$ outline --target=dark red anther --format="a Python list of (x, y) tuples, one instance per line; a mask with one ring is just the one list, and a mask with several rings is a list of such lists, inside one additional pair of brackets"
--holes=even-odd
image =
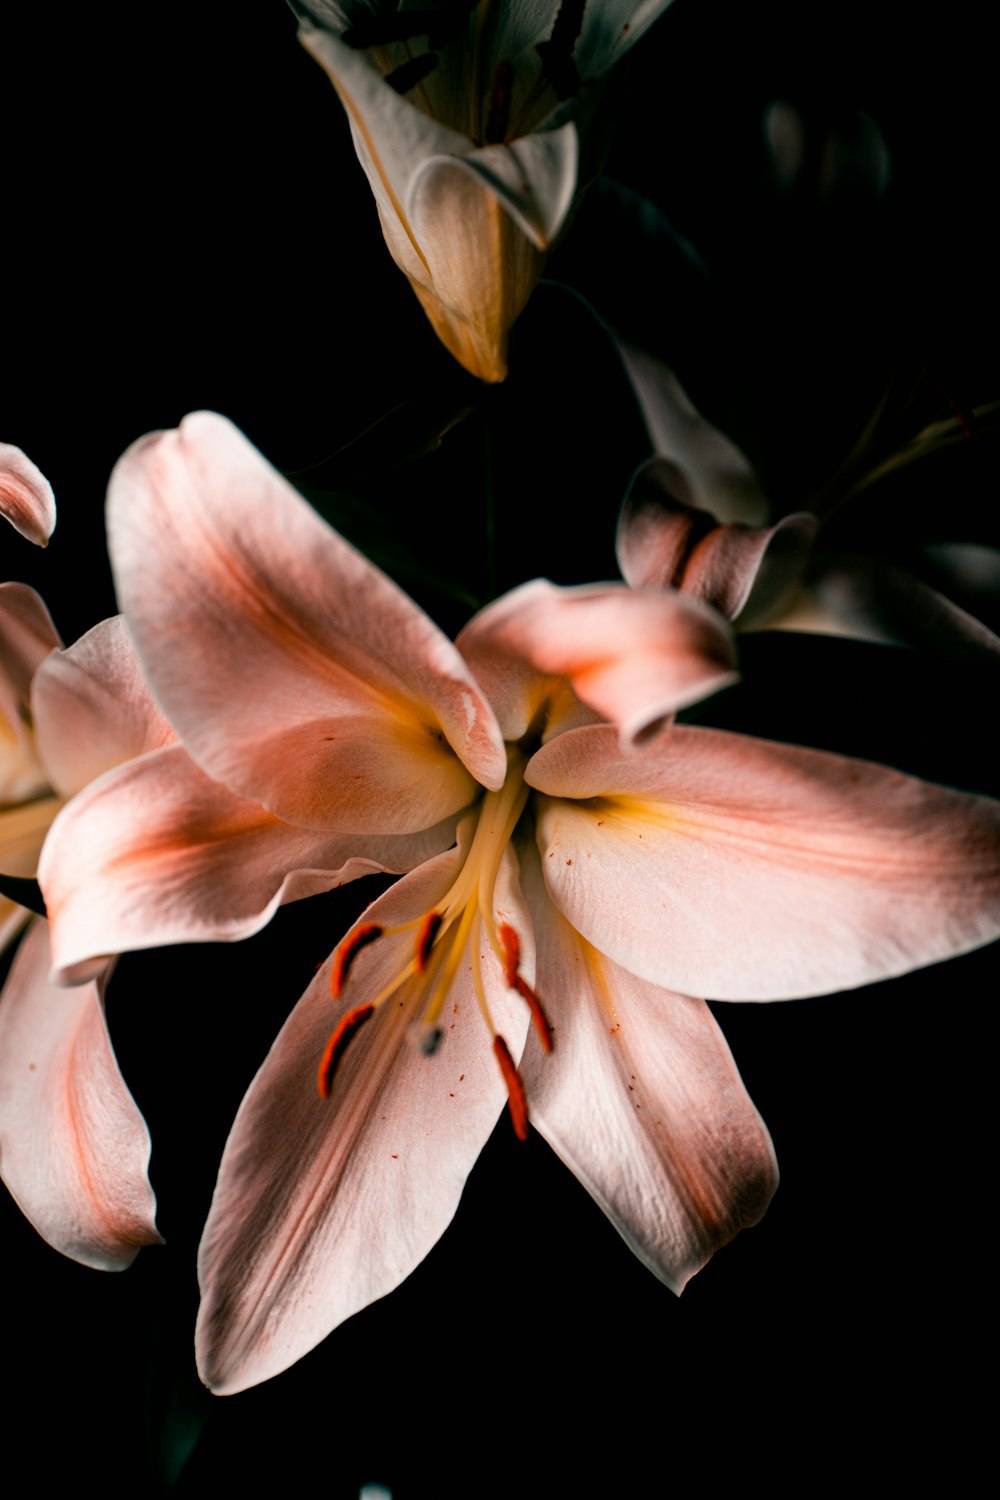
[(425, 916), (418, 935), (415, 954), (418, 973), (423, 973), (426, 969), (432, 947), (443, 922), (443, 915), (436, 911), (431, 911)]
[(489, 99), (489, 106), (484, 136), (486, 144), (501, 143), (505, 141), (510, 121), (514, 72), (512, 64), (508, 61), (501, 61), (496, 67)]
[(339, 1000), (355, 958), (360, 950), (382, 936), (384, 930), (380, 925), (372, 923), (358, 927), (342, 941), (335, 953), (331, 974), (331, 992), (334, 998)]
[(369, 1003), (357, 1007), (346, 1013), (341, 1020), (328, 1041), (318, 1071), (318, 1084), (320, 1096), (325, 1100), (330, 1097), (334, 1076), (346, 1049), (358, 1031), (372, 1016), (375, 1008), (373, 1004)]
[(526, 1098), (522, 1081), (503, 1037), (497, 1034), (493, 1041), (493, 1049), (508, 1091), (508, 1105), (515, 1133), (520, 1140), (528, 1140), (528, 1115)]

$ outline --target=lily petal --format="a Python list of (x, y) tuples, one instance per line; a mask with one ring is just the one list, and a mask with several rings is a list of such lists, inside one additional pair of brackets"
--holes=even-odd
[(640, 468), (633, 480), (619, 517), (617, 547), (622, 575), (632, 587), (676, 588), (701, 599), (744, 629), (754, 629), (778, 615), (798, 591), (818, 525), (817, 517), (804, 513), (787, 516), (772, 527), (750, 527), (739, 524), (719, 524), (713, 516), (689, 503), (691, 488), (683, 471), (666, 458), (654, 458)]
[(951, 600), (905, 570), (876, 557), (833, 553), (816, 558), (802, 592), (790, 603), (787, 611), (772, 621), (774, 628), (840, 635), (885, 644), (910, 646), (955, 658), (994, 658), (1000, 657), (1000, 639), (990, 628)]
[[(667, 716), (736, 680), (735, 657), (731, 634), (719, 615), (698, 601), (674, 592), (635, 591), (615, 585), (563, 589), (540, 579), (514, 590), (479, 613), (461, 632), (456, 643), (492, 702), (506, 739), (521, 739), (543, 704), (558, 690), (552, 679), (566, 678), (580, 701), (617, 726), (623, 742), (632, 745), (655, 731)], [(548, 733), (561, 733), (575, 713), (563, 694), (563, 701), (550, 705)]]
[(32, 679), (40, 664), (61, 642), (46, 607), (34, 589), (16, 583), (0, 584), (0, 803), (16, 804), (35, 797), (48, 787), (48, 778), (39, 758), (33, 732), (30, 699)]
[(721, 999), (780, 999), (849, 989), (968, 951), (1000, 936), (1000, 803), (931, 785), (871, 763), (699, 728), (675, 726), (654, 745), (629, 755), (620, 752), (611, 728), (576, 729), (544, 745), (528, 764), (525, 779), (543, 793), (536, 826), (546, 883), (554, 903), (586, 939), (629, 971), (652, 982)]
[(24, 537), (42, 547), (46, 546), (56, 525), (56, 507), (51, 485), (34, 463), (16, 446), (0, 442), (0, 512)]
[(47, 981), (50, 956), (46, 923), (36, 918), (20, 946), (0, 1001), (0, 1162), (6, 1184), (28, 1218), (47, 1242), (74, 1260), (99, 1269), (120, 1270), (131, 1264), (141, 1246), (162, 1243), (155, 1226), (155, 1201), (147, 1176), (150, 1147), (149, 1133), (117, 1066), (104, 1020), (103, 997), (104, 979), (73, 990), (56, 988)]
[(32, 706), (38, 749), (52, 786), (66, 799), (116, 765), (174, 741), (175, 734), (153, 700), (144, 679), (124, 619), (120, 616), (100, 622), (69, 648), (51, 652), (36, 673), (32, 683)]
[(153, 691), (181, 738), (207, 772), (285, 820), (318, 830), (411, 832), (439, 821), (467, 805), (478, 781), (492, 789), (501, 786), (507, 762), (493, 713), (452, 644), (402, 591), (328, 527), (228, 421), (208, 412), (188, 416), (177, 431), (147, 437), (129, 449), (114, 471), (109, 492), (109, 534), (119, 593)]
[(721, 521), (758, 525), (766, 520), (770, 507), (748, 460), (735, 444), (701, 415), (671, 370), (654, 357), (632, 345), (619, 340), (619, 350), (638, 399), (654, 450), (674, 463), (687, 488), (678, 498), (718, 517)]
[(256, 804), (237, 797), (204, 775), (178, 744), (120, 766), (80, 792), (60, 813), (49, 831), (38, 872), (52, 926), (54, 978), (72, 985), (94, 976), (110, 954), (180, 942), (240, 940), (264, 927), (280, 904), (333, 888), (373, 871), (404, 871), (453, 843), (453, 820), (414, 835), (331, 836), (284, 824)]
[(745, 1090), (724, 1037), (704, 1001), (659, 988), (623, 970), (584, 941), (548, 902), (536, 857), (522, 859), (522, 878), (537, 935), (537, 984), (558, 1039), (550, 1056), (529, 1039), (521, 1067), (534, 1125), (591, 1194), (640, 1260), (676, 1293), (728, 1239), (761, 1218), (777, 1185), (777, 1167), (769, 1135)]
[[(347, 1317), (398, 1286), (432, 1248), (454, 1215), (466, 1178), (503, 1108), (505, 1093), (465, 964), (450, 991), (443, 1040), (435, 1055), (427, 1058), (407, 1037), (423, 1003), (423, 975), (408, 980), (354, 1037), (339, 1066), (329, 1100), (318, 1097), (315, 1073), (338, 1015), (330, 1000), (331, 966), (326, 964), (292, 1013), (242, 1104), (226, 1148), (198, 1262), (203, 1297), (195, 1341), (202, 1378), (218, 1393), (231, 1393), (265, 1380), (297, 1360)], [(415, 920), (442, 899), (461, 863), (462, 852), (453, 849), (409, 875), (373, 904), (362, 920), (387, 926)], [(364, 950), (351, 973), (351, 987), (361, 1000), (373, 998), (400, 971), (413, 949), (413, 932), (406, 937), (387, 935)], [(483, 964), (491, 1010), (516, 1059), (522, 1048), (528, 1012)], [(523, 927), (526, 916), (505, 915)]]

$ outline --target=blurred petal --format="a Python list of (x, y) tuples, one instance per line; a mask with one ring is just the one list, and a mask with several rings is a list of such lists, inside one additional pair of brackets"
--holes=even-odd
[[(13, 733), (23, 733), (26, 724), (30, 724), (29, 700), (32, 679), (40, 664), (51, 651), (62, 644), (47, 608), (37, 593), (28, 586), (16, 583), (0, 584), (0, 712)], [(9, 794), (5, 791), (1, 794), (8, 800)]]
[(53, 651), (38, 669), (32, 684), (32, 705), (38, 749), (53, 786), (66, 799), (113, 766), (170, 743), (176, 736), (154, 702), (143, 677), (123, 618), (118, 616), (101, 622), (66, 650)]
[[(429, 1058), (406, 1035), (423, 1008), (424, 976), (409, 979), (356, 1035), (343, 1057), (328, 1101), (317, 1095), (316, 1072), (338, 1013), (331, 1001), (328, 962), (292, 1013), (242, 1104), (226, 1148), (198, 1262), (203, 1298), (195, 1341), (202, 1378), (218, 1393), (231, 1393), (265, 1380), (297, 1360), (346, 1318), (399, 1285), (432, 1248), (454, 1216), (466, 1178), (498, 1118), (506, 1097), (465, 963), (450, 991), (442, 1046)], [(362, 921), (391, 925), (416, 919), (444, 896), (462, 860), (455, 849), (411, 873), (370, 907)], [(362, 952), (349, 981), (359, 1001), (373, 999), (413, 952), (413, 932), (381, 939)], [(485, 963), (482, 968), (494, 1019), (517, 1058), (523, 1044), (528, 1012)], [(505, 918), (526, 925), (526, 916), (509, 911)]]
[(48, 984), (49, 950), (46, 924), (36, 918), (20, 946), (0, 1001), (0, 1162), (7, 1187), (40, 1234), (59, 1251), (82, 1264), (114, 1271), (128, 1267), (141, 1246), (162, 1242), (155, 1228), (155, 1200), (147, 1178), (150, 1143), (147, 1128), (118, 1070), (104, 1020), (103, 980), (68, 991)]
[(619, 346), (625, 367), (637, 395), (653, 447), (660, 456), (669, 460), (680, 477), (673, 492), (684, 502), (709, 512), (721, 521), (758, 525), (766, 519), (770, 509), (750, 464), (736, 445), (700, 414), (671, 370), (652, 356), (634, 346), (621, 342)]
[(931, 785), (871, 763), (699, 728), (676, 726), (652, 747), (623, 755), (608, 727), (575, 730), (548, 743), (530, 761), (525, 779), (543, 793), (536, 822), (546, 884), (556, 905), (583, 936), (629, 971), (656, 984), (722, 999), (781, 999), (851, 988), (963, 953), (1000, 936), (1000, 803)]
[(189, 416), (177, 431), (145, 438), (128, 450), (113, 474), (109, 495), (109, 532), (119, 592), (151, 687), (186, 746), (209, 773), (288, 821), (322, 830), (410, 832), (437, 822), (468, 804), (477, 780), (488, 787), (501, 785), (507, 763), (493, 714), (454, 647), (408, 597), (325, 524), (230, 423), (211, 413)]
[(621, 969), (583, 940), (550, 904), (530, 858), (522, 866), (525, 890), (535, 925), (537, 985), (557, 1037), (553, 1052), (548, 1056), (529, 1038), (521, 1068), (534, 1125), (596, 1200), (642, 1263), (677, 1293), (726, 1241), (761, 1218), (777, 1184), (777, 1168), (768, 1132), (745, 1091), (725, 1040), (704, 1001), (663, 990)]
[(878, 558), (851, 554), (826, 554), (816, 559), (810, 570), (806, 587), (785, 613), (769, 622), (776, 628), (846, 636), (878, 643), (909, 646), (949, 657), (996, 659), (1000, 654), (1000, 638), (983, 623), (913, 575)]
[(236, 941), (263, 928), (281, 903), (333, 888), (370, 872), (407, 870), (453, 842), (453, 822), (413, 835), (332, 836), (290, 826), (207, 778), (179, 746), (172, 746), (117, 768), (79, 793), (59, 814), (47, 839), (38, 873), (52, 925), (53, 960), (60, 983), (77, 983), (92, 976), (110, 954), (180, 942)]
[(718, 614), (699, 602), (672, 592), (640, 592), (614, 585), (561, 589), (541, 579), (516, 589), (480, 612), (460, 634), (456, 643), (492, 702), (506, 740), (517, 740), (525, 733), (543, 703), (550, 702), (548, 734), (562, 730), (572, 709), (559, 678), (565, 678), (582, 702), (617, 726), (624, 742), (633, 743), (654, 732), (668, 715), (736, 680), (735, 657), (731, 634)]
[(46, 546), (56, 525), (56, 507), (51, 485), (34, 463), (16, 446), (0, 442), (0, 513), (27, 539), (41, 546)]
[(772, 527), (749, 527), (738, 524), (720, 525), (713, 516), (685, 502), (684, 495), (691, 492), (682, 472), (668, 460), (655, 457), (641, 468), (633, 480), (619, 519), (617, 546), (622, 575), (632, 587), (677, 588), (708, 603), (729, 620), (738, 620), (741, 628), (755, 628), (781, 611), (799, 588), (818, 525), (816, 517), (804, 513), (788, 516)]

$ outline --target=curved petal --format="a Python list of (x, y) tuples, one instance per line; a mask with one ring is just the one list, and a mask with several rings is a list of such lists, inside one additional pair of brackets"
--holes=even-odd
[(637, 976), (681, 991), (725, 999), (782, 999), (852, 988), (971, 950), (1000, 936), (1000, 803), (935, 786), (867, 762), (699, 728), (677, 726), (649, 749), (625, 756), (606, 727), (576, 730), (544, 745), (527, 766), (526, 780), (545, 794), (538, 803), (537, 829), (547, 887), (558, 908), (588, 941)]
[(812, 566), (804, 589), (783, 614), (771, 621), (773, 628), (839, 635), (886, 644), (910, 646), (952, 658), (997, 658), (1000, 654), (1000, 638), (981, 621), (913, 575), (878, 558), (851, 554), (821, 554)]
[(601, 0), (601, 4), (587, 4), (584, 10), (580, 36), (574, 52), (574, 59), (582, 78), (587, 79), (603, 75), (620, 60), (668, 6), (671, 0)]
[(206, 777), (179, 746), (172, 746), (117, 768), (85, 789), (66, 806), (49, 830), (38, 872), (52, 926), (54, 973), (63, 984), (91, 978), (110, 954), (182, 942), (240, 940), (264, 927), (280, 904), (335, 887), (374, 871), (402, 871), (453, 843), (453, 820), (415, 835), (334, 836), (318, 834), (288, 825)]
[(120, 596), (151, 688), (183, 741), (208, 773), (291, 823), (324, 830), (411, 832), (439, 821), (469, 803), (477, 779), (489, 787), (501, 786), (507, 763), (493, 714), (452, 644), (407, 596), (325, 524), (228, 421), (211, 413), (197, 413), (172, 432), (147, 437), (128, 450), (114, 471), (109, 492), (109, 536)]
[(738, 524), (720, 525), (713, 516), (685, 502), (690, 489), (682, 470), (665, 458), (654, 458), (640, 468), (633, 480), (619, 518), (617, 544), (619, 563), (624, 578), (633, 587), (672, 587), (696, 596), (744, 628), (756, 628), (780, 612), (799, 587), (819, 523), (814, 516), (804, 513), (787, 516), (772, 527), (749, 527)]
[(103, 980), (68, 991), (48, 983), (49, 949), (46, 923), (36, 918), (20, 946), (0, 1001), (0, 1160), (4, 1181), (26, 1216), (49, 1244), (74, 1260), (99, 1269), (118, 1270), (130, 1265), (141, 1246), (162, 1242), (155, 1226), (155, 1200), (147, 1176), (150, 1147), (149, 1132), (119, 1072), (104, 1019)]
[(61, 642), (45, 604), (34, 590), (22, 584), (0, 584), (0, 803), (18, 803), (36, 796), (47, 788), (47, 778), (38, 756), (32, 725), (30, 694), (32, 680), (41, 663)]
[(422, 164), (411, 180), (407, 200), (408, 213), (423, 246), (438, 229), (436, 216), (442, 197), (455, 190), (455, 179), (450, 177), (452, 171), (467, 175), (478, 188), (485, 188), (497, 199), (526, 238), (541, 252), (549, 250), (565, 225), (576, 192), (579, 149), (576, 126), (571, 121), (556, 130), (540, 132), (505, 144), (482, 147), (458, 159), (453, 156), (434, 156)]
[[(505, 1092), (473, 992), (468, 964), (463, 964), (448, 996), (444, 1040), (431, 1058), (412, 1045), (407, 1032), (422, 1013), (426, 988), (423, 975), (407, 980), (356, 1034), (340, 1063), (328, 1101), (318, 1097), (315, 1073), (339, 1014), (330, 999), (331, 965), (326, 964), (292, 1013), (242, 1104), (227, 1145), (200, 1252), (199, 1275), (203, 1298), (195, 1341), (203, 1380), (220, 1394), (238, 1391), (275, 1375), (306, 1353), (340, 1322), (398, 1285), (430, 1251), (454, 1215), (463, 1185), (504, 1104)], [(442, 899), (461, 863), (461, 853), (455, 849), (408, 875), (369, 909), (362, 921), (389, 925), (412, 922)], [(361, 952), (351, 973), (349, 1007), (374, 996), (400, 972), (413, 950), (413, 931), (384, 937)], [(495, 1022), (518, 1057), (528, 1016), (488, 963), (482, 969)]]
[(687, 488), (680, 498), (718, 517), (721, 521), (758, 525), (766, 519), (770, 508), (750, 464), (735, 444), (700, 414), (671, 370), (646, 352), (620, 341), (619, 350), (640, 404), (653, 447), (661, 457), (671, 460)]
[(0, 515), (4, 516), (21, 535), (40, 546), (46, 546), (56, 525), (56, 507), (51, 485), (34, 463), (16, 446), (0, 442)]
[(621, 969), (582, 939), (548, 901), (535, 857), (522, 860), (522, 879), (535, 926), (537, 983), (558, 1041), (548, 1056), (529, 1037), (521, 1068), (534, 1125), (596, 1200), (640, 1260), (676, 1293), (738, 1231), (760, 1220), (777, 1185), (777, 1167), (769, 1135), (744, 1088), (724, 1037), (704, 1002), (657, 987)]
[(123, 617), (118, 616), (99, 623), (66, 650), (53, 651), (37, 670), (32, 685), (32, 706), (38, 750), (52, 786), (66, 799), (114, 766), (174, 741), (174, 733), (152, 698), (143, 676)]
[(731, 634), (720, 617), (702, 603), (673, 592), (637, 592), (617, 585), (563, 589), (540, 579), (516, 589), (480, 612), (461, 632), (456, 643), (492, 702), (506, 740), (522, 737), (546, 701), (550, 703), (548, 734), (561, 730), (573, 715), (560, 679), (567, 681), (579, 700), (616, 725), (624, 742), (636, 743), (656, 730), (665, 717), (735, 681), (735, 657)]
[[(545, 256), (532, 240), (538, 236), (537, 223), (547, 222), (561, 203), (561, 184), (556, 177), (546, 188), (546, 196), (535, 201), (526, 183), (521, 194), (522, 205), (515, 221), (508, 197), (499, 195), (498, 161), (493, 158), (482, 172), (469, 167), (470, 158), (434, 157), (415, 172), (408, 198), (408, 212), (426, 271), (418, 268), (408, 270), (413, 288), (440, 339), (459, 362), (479, 379), (496, 382), (506, 378), (508, 333), (541, 276)], [(519, 223), (534, 216), (537, 226), (531, 239), (524, 234)], [(508, 167), (508, 176), (518, 170), (513, 162)], [(483, 180), (492, 171), (490, 186)], [(507, 148), (493, 148), (501, 155)]]

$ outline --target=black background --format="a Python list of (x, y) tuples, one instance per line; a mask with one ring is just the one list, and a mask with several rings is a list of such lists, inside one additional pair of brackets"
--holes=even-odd
[[(511, 379), (486, 391), (451, 365), (389, 257), (333, 89), (296, 42), (293, 16), (274, 3), (31, 11), (4, 38), (4, 345), (2, 437), (23, 446), (55, 484), (60, 523), (47, 553), (5, 536), (6, 575), (36, 584), (68, 641), (115, 608), (100, 519), (108, 472), (128, 442), (201, 406), (230, 415), (277, 465), (312, 487), (335, 485), (365, 502), (351, 515), (386, 547), (386, 562), (420, 558), (412, 587), (450, 629), (487, 595), (537, 573), (572, 582), (612, 576), (614, 515), (646, 440), (612, 353), (578, 293), (673, 364), (702, 406), (748, 449), (779, 509), (800, 505), (835, 473), (887, 388), (898, 434), (997, 396), (994, 127), (979, 7), (947, 6), (929, 29), (912, 6), (678, 0), (638, 48), (617, 102), (608, 176), (651, 199), (699, 255), (700, 267), (671, 236), (640, 242), (620, 191), (601, 185), (591, 196), (513, 335)], [(288, 908), (245, 945), (127, 956), (108, 997), (115, 1048), (153, 1134), (152, 1172), (166, 1248), (146, 1250), (123, 1276), (92, 1273), (57, 1256), (3, 1199), (8, 1465), (25, 1454), (43, 1489), (98, 1480), (105, 1494), (194, 1496), (256, 1483), (353, 1498), (365, 1480), (391, 1485), (394, 1498), (624, 1492), (764, 1483), (789, 1494), (848, 1483), (965, 1487), (980, 1418), (973, 1360), (992, 1268), (992, 1054), (985, 1033), (998, 968), (991, 950), (855, 994), (785, 1004), (716, 1007), (750, 1092), (773, 1132), (783, 1182), (765, 1221), (724, 1250), (677, 1300), (647, 1274), (538, 1137), (521, 1146), (501, 1120), (444, 1240), (402, 1288), (343, 1327), (286, 1375), (236, 1398), (209, 1398), (193, 1374), (194, 1254), (229, 1122), (278, 1025), (371, 890), (351, 890)], [(873, 646), (770, 635), (743, 643), (744, 679), (703, 717), (754, 733), (870, 756), (966, 789), (1000, 793), (990, 716), (997, 671)], [(878, 487), (842, 523), (849, 544), (917, 565), (923, 540), (997, 541), (995, 446), (986, 437), (932, 458)], [(893, 163), (888, 190), (876, 199), (859, 180), (823, 197), (817, 174), (783, 196), (770, 177), (760, 121), (775, 97), (802, 109), (817, 154), (832, 130), (849, 135), (862, 109), (879, 124)], [(414, 457), (415, 440), (462, 414), (439, 450)]]

